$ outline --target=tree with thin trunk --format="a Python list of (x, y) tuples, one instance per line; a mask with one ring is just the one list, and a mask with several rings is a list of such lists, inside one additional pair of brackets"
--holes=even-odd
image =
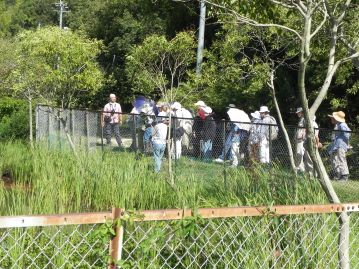
[[(357, 34), (359, 29), (358, 20), (359, 7), (351, 3), (351, 0), (340, 1), (320, 0), (266, 0), (247, 1), (215, 0), (206, 0), (208, 6), (212, 7), (212, 11), (222, 18), (230, 17), (235, 19), (239, 25), (244, 24), (262, 28), (268, 28), (284, 40), (292, 40), (295, 45), (291, 52), (296, 54), (299, 66), (298, 75), (298, 88), (307, 126), (309, 153), (311, 157), (321, 185), (330, 202), (341, 203), (332, 185), (315, 144), (315, 138), (312, 119), (328, 93), (335, 74), (341, 65), (351, 61), (357, 64), (359, 55), (359, 40)], [(307, 71), (310, 65), (316, 64), (310, 61), (315, 53), (314, 46), (320, 44), (321, 53), (327, 55), (326, 73), (323, 77), (321, 86), (312, 104), (309, 105), (307, 94)], [(339, 216), (340, 225), (339, 250), (339, 262), (340, 268), (345, 269), (349, 268), (349, 216), (342, 212)]]
[(52, 106), (60, 107), (60, 109), (49, 108), (47, 112), (52, 114), (60, 123), (65, 133), (71, 149), (75, 152), (75, 146), (68, 130), (67, 121), (61, 112), (66, 108), (78, 103), (81, 98), (95, 94), (101, 87), (104, 81), (104, 76), (96, 61), (96, 57), (100, 52), (102, 44), (98, 41), (88, 39), (81, 34), (76, 33), (69, 30), (63, 30), (56, 27), (45, 27), (40, 29), (32, 31), (22, 31), (14, 40), (13, 45), (15, 48), (15, 63), (6, 80), (11, 95), (20, 96), (25, 97), (29, 104), (30, 142), (32, 145), (32, 114), (33, 102), (36, 101)]
[[(190, 78), (189, 73), (189, 67), (195, 63), (195, 50), (196, 44), (193, 32), (180, 32), (171, 40), (167, 40), (166, 37), (154, 35), (145, 39), (143, 43), (133, 48), (127, 56), (127, 60), (126, 67), (128, 75), (132, 78), (137, 91), (143, 93), (148, 96), (152, 96), (155, 99), (157, 95), (165, 102), (169, 104), (178, 100), (182, 85), (185, 82)], [(171, 144), (172, 130), (172, 116), (170, 112), (169, 117), (169, 129), (167, 142), (168, 160), (169, 164), (168, 168), (170, 185), (174, 185), (174, 174), (172, 170), (172, 154), (173, 140)]]

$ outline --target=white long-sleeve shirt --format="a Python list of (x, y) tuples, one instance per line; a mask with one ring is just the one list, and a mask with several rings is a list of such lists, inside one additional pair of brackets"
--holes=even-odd
[(155, 144), (166, 144), (167, 135), (168, 127), (166, 124), (162, 123), (159, 123), (155, 125), (152, 130), (152, 142)]

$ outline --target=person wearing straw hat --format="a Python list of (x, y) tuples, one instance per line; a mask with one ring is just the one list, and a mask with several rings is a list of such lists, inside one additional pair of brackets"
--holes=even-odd
[(269, 114), (270, 112), (267, 106), (261, 106), (259, 112), (262, 120), (262, 124), (260, 128), (260, 143), (259, 150), (260, 162), (264, 164), (268, 164), (270, 161), (270, 152), (269, 145), (270, 145), (269, 141), (275, 139), (278, 133), (278, 127), (276, 126), (269, 126), (269, 124), (273, 125), (277, 124), (275, 119)]
[(107, 145), (111, 145), (111, 140), (112, 134), (114, 134), (118, 145), (120, 147), (122, 146), (122, 142), (119, 129), (119, 124), (122, 124), (122, 112), (121, 105), (115, 101), (117, 99), (115, 94), (110, 94), (110, 102), (108, 103), (104, 106), (104, 110), (102, 116), (102, 126), (105, 130), (105, 135), (107, 143)]
[(337, 112), (333, 112), (332, 115), (328, 115), (331, 119), (332, 124), (335, 126), (332, 139), (333, 139), (332, 143), (329, 145), (328, 150), (330, 156), (332, 167), (334, 174), (334, 179), (347, 181), (349, 177), (349, 171), (346, 158), (346, 153), (349, 148), (350, 129), (346, 123), (345, 118), (345, 114), (342, 110)]
[(168, 122), (166, 118), (168, 116), (166, 112), (160, 112), (157, 117), (157, 122), (152, 129), (152, 133), (151, 142), (152, 140), (153, 153), (155, 164), (155, 171), (156, 173), (160, 172), (161, 168), (162, 160), (166, 147), (167, 135), (168, 129), (168, 125), (167, 127)]

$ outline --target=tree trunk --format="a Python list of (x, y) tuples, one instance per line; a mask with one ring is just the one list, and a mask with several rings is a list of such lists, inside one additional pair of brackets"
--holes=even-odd
[[(305, 19), (300, 58), (300, 62), (298, 80), (298, 86), (306, 122), (308, 146), (308, 150), (309, 154), (312, 159), (314, 167), (318, 175), (320, 183), (328, 199), (332, 203), (341, 203), (332, 185), (316, 146), (315, 145), (315, 135), (312, 122), (313, 116), (309, 109), (306, 93), (305, 80), (307, 64), (310, 57), (310, 52), (309, 50), (310, 44), (311, 19), (309, 15)], [(339, 244), (339, 265), (341, 269), (349, 269), (349, 219), (347, 213), (344, 212), (339, 214), (340, 229)]]

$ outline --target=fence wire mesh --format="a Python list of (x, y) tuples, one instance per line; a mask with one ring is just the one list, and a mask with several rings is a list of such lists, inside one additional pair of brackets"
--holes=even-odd
[[(173, 156), (176, 162), (182, 158), (208, 163), (213, 162), (222, 163), (226, 166), (236, 165), (234, 158), (238, 159), (238, 166), (248, 167), (254, 163), (270, 163), (286, 169), (291, 167), (288, 145), (283, 130), (278, 128), (278, 137), (272, 140), (267, 138), (274, 129), (264, 124), (256, 124), (242, 123), (242, 127), (251, 131), (240, 137), (240, 143), (235, 144), (236, 136), (230, 129), (234, 122), (222, 121), (205, 122), (199, 118), (185, 120), (191, 127), (177, 138), (172, 136), (173, 150)], [(118, 146), (116, 139), (112, 135), (107, 139), (106, 129), (101, 119), (101, 112), (97, 111), (75, 110), (64, 110), (38, 105), (36, 117), (37, 129), (36, 136), (38, 141), (47, 142), (49, 146), (64, 148), (70, 148), (71, 142), (77, 149), (102, 150)], [(157, 119), (153, 116), (126, 114), (122, 114), (122, 123), (119, 127), (121, 139), (121, 148), (128, 149), (150, 155), (152, 151), (151, 136), (151, 127), (149, 123)], [(310, 161), (306, 161), (305, 153), (298, 154), (300, 144), (295, 138), (298, 130), (297, 126), (285, 126), (287, 131), (295, 162), (299, 169), (306, 172), (311, 171)], [(351, 131), (350, 145), (347, 154), (347, 161), (351, 179), (359, 179), (359, 169), (357, 165), (359, 158), (359, 134)], [(327, 149), (332, 141), (333, 129), (318, 129), (320, 142), (324, 145), (319, 152), (330, 176), (334, 177), (330, 156)], [(174, 118), (172, 125), (172, 133), (176, 134), (181, 123), (179, 119)], [(263, 146), (257, 137), (264, 134), (266, 129), (267, 143)], [(208, 170), (221, 171), (222, 166), (207, 166)], [(262, 134), (252, 135), (257, 132)], [(252, 131), (257, 128), (260, 131)], [(301, 147), (305, 149), (302, 143)]]
[(102, 237), (97, 232), (100, 228), (98, 224), (93, 225), (79, 225), (57, 226), (37, 227), (15, 228), (0, 229), (0, 268), (15, 268), (13, 269), (34, 268), (40, 269), (47, 268), (106, 268), (108, 259), (108, 240), (104, 241)]
[[(123, 262), (132, 268), (339, 268), (338, 251), (339, 223), (336, 214), (315, 214), (313, 215), (291, 215), (276, 217), (271, 216), (259, 217), (246, 217), (204, 220), (184, 223), (173, 222), (139, 223), (131, 227), (126, 228), (123, 250)], [(351, 224), (350, 257), (351, 268), (359, 268), (359, 257), (358, 226), (359, 228), (358, 216), (352, 216)]]
[[(119, 248), (114, 252), (121, 253), (117, 262), (117, 268), (231, 268), (340, 268), (339, 253), (339, 238), (341, 230), (339, 216), (335, 213), (320, 213), (320, 206), (311, 206), (316, 213), (305, 213), (297, 214), (287, 213), (277, 215), (269, 210), (258, 216), (244, 215), (233, 217), (209, 217), (203, 218), (198, 215), (174, 220), (170, 217), (163, 217), (164, 211), (150, 211), (150, 216), (158, 215), (160, 220), (143, 221), (146, 214), (135, 220), (120, 221), (125, 233), (118, 234)], [(0, 232), (0, 268), (106, 268), (109, 264), (109, 247), (111, 238), (106, 230), (112, 223), (99, 224), (55, 225), (40, 227), (28, 227), (18, 228), (8, 225), (0, 218), (1, 227)], [(359, 216), (358, 211), (359, 205), (355, 205), (353, 211), (349, 213), (349, 268), (359, 268)], [(260, 208), (247, 208), (248, 212), (254, 212)], [(229, 212), (230, 208), (222, 208), (220, 212)], [(46, 221), (46, 216), (41, 216), (41, 221)], [(90, 215), (85, 219), (89, 220)]]

